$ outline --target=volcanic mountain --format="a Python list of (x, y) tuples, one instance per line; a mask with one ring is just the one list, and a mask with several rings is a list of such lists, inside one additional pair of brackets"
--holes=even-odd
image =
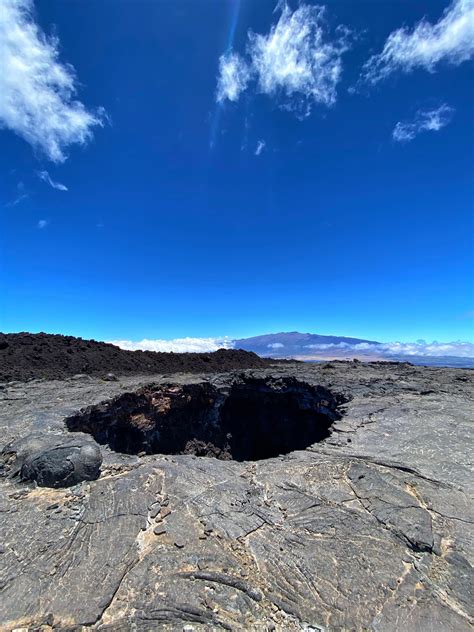
[(349, 337), (322, 335), (308, 333), (290, 332), (282, 332), (280, 333), (270, 334), (235, 340), (234, 343), (235, 348), (243, 349), (248, 351), (252, 351), (262, 356), (283, 357), (292, 357), (317, 355), (324, 351), (334, 354), (341, 351), (359, 344), (378, 345), (381, 343), (374, 341)]

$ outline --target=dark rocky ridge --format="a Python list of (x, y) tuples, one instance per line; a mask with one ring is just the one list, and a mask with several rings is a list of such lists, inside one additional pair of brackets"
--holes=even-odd
[(0, 382), (37, 379), (61, 379), (78, 374), (84, 374), (103, 377), (109, 373), (120, 375), (128, 375), (184, 372), (189, 373), (211, 372), (263, 367), (268, 365), (267, 361), (258, 357), (255, 353), (239, 350), (221, 350), (211, 353), (164, 353), (148, 351), (128, 351), (107, 343), (67, 336), (41, 333), (37, 334), (26, 333), (0, 334)]
[[(0, 587), (0, 629), (85, 630), (135, 631), (165, 630), (274, 630), (280, 632), (367, 630), (382, 632), (469, 631), (473, 624), (474, 513), (472, 464), (474, 383), (472, 370), (419, 368), (408, 365), (333, 362), (322, 365), (290, 364), (233, 373), (119, 378), (115, 383), (85, 376), (73, 379), (8, 384), (0, 388), (0, 431), (5, 444), (40, 435), (54, 445), (76, 447), (94, 442), (90, 434), (67, 431), (65, 419), (101, 421), (91, 413), (105, 412), (105, 422), (131, 402), (133, 416), (138, 399), (144, 395), (144, 423), (156, 431), (157, 416), (149, 417), (152, 392), (166, 399), (173, 391), (187, 407), (208, 394), (226, 397), (237, 386), (252, 385), (248, 397), (279, 390), (284, 402), (292, 389), (337, 414), (329, 436), (303, 449), (272, 458), (253, 461), (226, 460), (185, 454), (125, 454), (100, 445), (103, 461), (99, 478), (60, 489), (38, 487), (13, 476), (8, 462), (0, 484)], [(239, 405), (238, 416), (249, 414)]]

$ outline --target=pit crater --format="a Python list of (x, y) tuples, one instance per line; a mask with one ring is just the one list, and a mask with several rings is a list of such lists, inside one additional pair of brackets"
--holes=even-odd
[(251, 461), (266, 459), (304, 449), (330, 436), (332, 424), (342, 416), (338, 408), (343, 399), (321, 386), (314, 386), (292, 377), (282, 378), (242, 377), (225, 386), (218, 386), (209, 382), (186, 384), (150, 384), (135, 391), (125, 393), (109, 401), (84, 409), (78, 414), (67, 418), (65, 422), (69, 431), (79, 431), (91, 434), (98, 443), (109, 446), (113, 451), (129, 454), (189, 454), (226, 460)]

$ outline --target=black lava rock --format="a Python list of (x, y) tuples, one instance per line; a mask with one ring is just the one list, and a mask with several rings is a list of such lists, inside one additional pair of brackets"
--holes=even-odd
[(253, 353), (239, 349), (221, 349), (212, 353), (170, 353), (146, 351), (129, 351), (107, 343), (66, 336), (41, 333), (37, 334), (23, 332), (11, 334), (0, 334), (0, 382), (9, 382), (13, 380), (28, 381), (34, 379), (62, 379), (80, 374), (100, 377), (108, 381), (115, 381), (109, 375), (118, 376), (172, 373), (179, 372), (206, 373), (253, 368), (265, 368), (270, 362)]
[(96, 442), (89, 437), (77, 434), (73, 437), (65, 437), (54, 435), (32, 435), (14, 442), (5, 447), (1, 454), (6, 470), (10, 476), (18, 476), (23, 481), (35, 481), (39, 486), (55, 488), (71, 486), (85, 480), (94, 480), (99, 477), (102, 458), (100, 449)]

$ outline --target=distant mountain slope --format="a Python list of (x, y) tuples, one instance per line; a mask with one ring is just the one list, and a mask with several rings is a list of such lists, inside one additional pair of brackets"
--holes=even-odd
[(325, 349), (341, 349), (347, 346), (351, 346), (364, 343), (374, 345), (381, 344), (375, 341), (349, 337), (320, 335), (316, 334), (293, 332), (282, 332), (280, 333), (270, 334), (235, 340), (234, 344), (236, 348), (252, 351), (260, 355), (277, 357), (288, 356), (302, 356), (306, 355), (311, 356)]

